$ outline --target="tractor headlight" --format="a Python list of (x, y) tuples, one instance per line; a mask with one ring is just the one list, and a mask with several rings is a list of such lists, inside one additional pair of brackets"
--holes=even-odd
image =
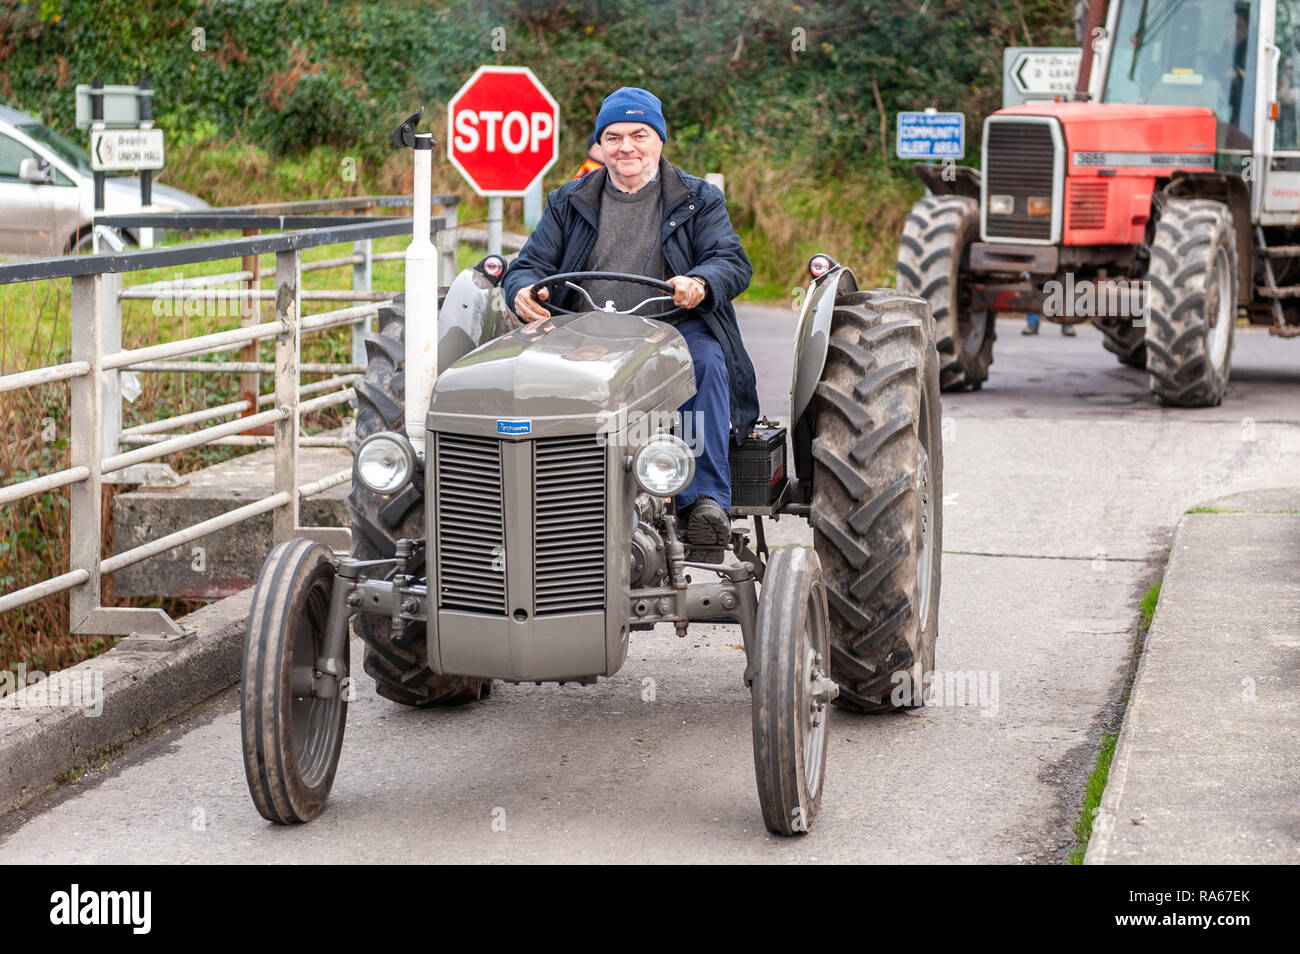
[(634, 461), (634, 476), (639, 486), (648, 493), (662, 497), (675, 495), (690, 483), (694, 472), (694, 458), (687, 444), (679, 437), (667, 433), (654, 436), (637, 451)]
[(1029, 215), (1040, 216), (1050, 216), (1052, 211), (1052, 203), (1050, 197), (1029, 196), (1027, 200), (1027, 211)]
[(357, 451), (354, 468), (356, 476), (367, 489), (374, 493), (389, 494), (404, 486), (410, 479), (415, 469), (415, 456), (412, 447), (402, 435), (391, 432), (380, 432), (371, 435), (363, 441)]

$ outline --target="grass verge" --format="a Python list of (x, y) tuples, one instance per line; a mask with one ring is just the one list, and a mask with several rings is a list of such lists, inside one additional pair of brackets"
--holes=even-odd
[(1163, 581), (1157, 581), (1145, 594), (1140, 604), (1140, 628), (1143, 635), (1149, 630), (1155, 613)]
[(1094, 768), (1087, 779), (1084, 806), (1073, 828), (1077, 842), (1067, 858), (1067, 864), (1081, 866), (1092, 831), (1093, 825), (1107, 781), (1118, 733), (1103, 733)]
[(1124, 688), (1119, 703), (1103, 721), (1101, 736), (1094, 765), (1084, 785), (1083, 804), (1072, 826), (1075, 842), (1066, 859), (1066, 864), (1075, 865), (1082, 864), (1092, 832), (1095, 819), (1106, 784), (1124, 712), (1129, 702), (1146, 636), (1150, 628), (1157, 606), (1163, 580), (1157, 580), (1146, 592), (1140, 601), (1138, 625), (1133, 644), (1128, 671), (1123, 682)]

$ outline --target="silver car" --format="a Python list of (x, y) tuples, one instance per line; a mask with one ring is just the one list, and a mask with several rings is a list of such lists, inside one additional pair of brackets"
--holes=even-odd
[[(88, 151), (41, 123), (38, 119), (0, 104), (0, 258), (50, 257), (90, 249), (94, 201), (93, 178)], [(108, 175), (105, 182), (105, 213), (117, 215), (141, 210), (139, 178)], [(202, 199), (179, 190), (155, 183), (152, 188), (152, 201), (156, 211), (180, 211), (210, 208)], [(138, 240), (134, 230), (125, 229), (123, 236), (129, 243)]]

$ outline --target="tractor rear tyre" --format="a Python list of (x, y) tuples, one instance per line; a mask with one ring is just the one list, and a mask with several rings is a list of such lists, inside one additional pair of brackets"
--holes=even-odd
[(1097, 320), (1091, 322), (1103, 336), (1103, 346), (1117, 357), (1121, 364), (1143, 370), (1147, 363), (1147, 352), (1145, 340), (1145, 328), (1134, 326), (1131, 320), (1126, 320), (1115, 323), (1107, 324)]
[(815, 394), (817, 411), (813, 444), (813, 496), (810, 514), (815, 546), (825, 575), (830, 614), (831, 674), (841, 688), (836, 704), (861, 712), (881, 712), (921, 705), (933, 669), (937, 636), (942, 528), (942, 453), (938, 355), (927, 301), (890, 290), (876, 290), (840, 295), (833, 313), (827, 361)]
[(838, 691), (828, 672), (830, 659), (826, 593), (817, 553), (797, 545), (776, 550), (765, 568), (754, 642), (752, 713), (755, 771), (764, 822), (771, 832), (787, 836), (809, 832), (821, 802), (828, 738), (829, 704)]
[(242, 665), (241, 704), (241, 731), (247, 784), (257, 810), (266, 820), (285, 825), (310, 821), (323, 810), (335, 777), (343, 740), (349, 692), (348, 646), (344, 644), (341, 683), (328, 698), (317, 697), (313, 688), (315, 667), (323, 651), (335, 574), (332, 550), (319, 543), (300, 538), (278, 544), (269, 554), (258, 577), (247, 626)]
[(964, 269), (969, 268), (969, 249), (979, 236), (979, 207), (976, 200), (965, 196), (926, 196), (914, 205), (904, 224), (896, 270), (898, 290), (927, 299), (931, 305), (940, 369), (941, 391), (979, 390), (988, 377), (996, 331), (996, 313), (988, 311), (970, 312)]
[[(379, 696), (410, 706), (459, 706), (490, 694), (490, 679), (435, 674), (428, 665), (425, 622), (411, 622), (402, 636), (394, 640), (389, 621), (371, 614), (355, 614), (352, 625), (365, 643), (364, 671), (375, 679)], [(379, 333), (366, 336), (367, 368), (364, 378), (356, 382), (357, 410), (355, 438), (358, 443), (377, 431), (404, 432), (404, 302), (401, 298), (378, 312)], [(423, 488), (415, 481), (396, 495), (376, 495), (354, 480), (347, 501), (353, 540), (351, 556), (359, 561), (393, 557), (398, 539), (423, 539), (426, 533)]]
[(1145, 337), (1152, 392), (1164, 406), (1205, 407), (1220, 405), (1229, 380), (1233, 334), (1237, 313), (1237, 251), (1231, 211), (1221, 202), (1203, 199), (1167, 198), (1150, 247), (1151, 257), (1147, 275), (1150, 291), (1150, 315)]

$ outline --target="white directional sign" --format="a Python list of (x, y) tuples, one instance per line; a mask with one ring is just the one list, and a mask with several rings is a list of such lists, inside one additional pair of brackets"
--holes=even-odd
[(139, 130), (112, 129), (91, 130), (91, 166), (93, 171), (130, 171), (163, 169), (164, 163), (164, 150), (163, 133), (161, 129), (152, 128)]
[(1034, 101), (1050, 100), (1057, 96), (1064, 96), (1074, 91), (1082, 51), (1077, 48), (1022, 48), (1012, 47), (1004, 50), (1004, 74), (1003, 107)]

